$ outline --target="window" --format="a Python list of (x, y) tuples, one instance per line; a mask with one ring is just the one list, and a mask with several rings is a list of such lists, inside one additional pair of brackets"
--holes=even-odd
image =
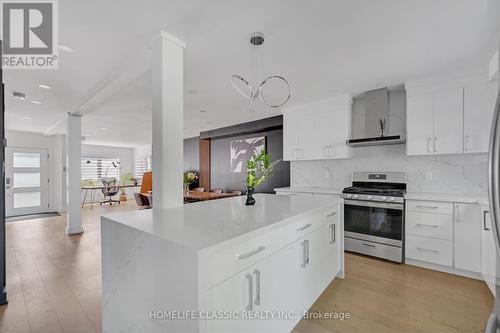
[(120, 174), (120, 163), (118, 157), (110, 157), (88, 156), (82, 156), (81, 165), (81, 181), (98, 181), (100, 182), (102, 178), (116, 178), (119, 182)]
[(149, 155), (150, 156), (145, 156), (145, 158), (144, 159), (136, 160), (135, 163), (135, 178), (139, 180), (142, 179), (143, 173), (151, 170), (151, 156)]

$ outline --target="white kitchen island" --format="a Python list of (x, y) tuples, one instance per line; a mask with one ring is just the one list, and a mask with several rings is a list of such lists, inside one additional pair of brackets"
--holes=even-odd
[(256, 206), (244, 206), (245, 196), (184, 205), (178, 208), (163, 210), (146, 210), (102, 216), (102, 295), (103, 332), (289, 332), (335, 277), (343, 277), (344, 254), (342, 205), (340, 199), (312, 198), (256, 194)]

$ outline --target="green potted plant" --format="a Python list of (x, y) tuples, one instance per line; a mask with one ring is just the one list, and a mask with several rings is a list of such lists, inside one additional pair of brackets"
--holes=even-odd
[(189, 186), (198, 179), (198, 175), (194, 172), (186, 172), (185, 171), (183, 180), (184, 186), (184, 190), (187, 195), (189, 191)]
[[(126, 173), (120, 176), (120, 184), (123, 185), (129, 185), (134, 178), (132, 174), (133, 173)], [(127, 201), (127, 196), (125, 192), (125, 187), (121, 187), (120, 190), (119, 200), (122, 201)]]
[(247, 173), (246, 182), (247, 190), (247, 194), (246, 205), (250, 206), (255, 204), (255, 198), (253, 198), (253, 194), (255, 190), (255, 188), (264, 182), (271, 177), (274, 171), (275, 165), (281, 160), (277, 160), (271, 163), (271, 155), (267, 154), (266, 150), (264, 149), (259, 153), (254, 154), (246, 163)]

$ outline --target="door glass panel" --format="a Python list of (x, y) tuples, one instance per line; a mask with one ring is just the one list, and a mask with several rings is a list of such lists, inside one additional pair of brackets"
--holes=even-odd
[(22, 192), (18, 193), (14, 193), (13, 198), (13, 204), (14, 208), (19, 208), (34, 207), (41, 206), (41, 193), (39, 192)]
[(40, 187), (40, 174), (41, 173), (38, 172), (34, 173), (14, 173), (13, 177), (14, 179), (14, 185), (13, 183), (14, 188), (33, 187)]
[(40, 166), (40, 159), (41, 161), (40, 153), (28, 153), (14, 152), (13, 155), (13, 167), (16, 168), (39, 168)]

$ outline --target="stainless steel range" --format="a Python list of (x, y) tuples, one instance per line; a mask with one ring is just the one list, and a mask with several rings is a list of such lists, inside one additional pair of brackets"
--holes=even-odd
[(406, 191), (406, 177), (405, 173), (391, 172), (384, 173), (354, 172), (352, 186), (343, 190), (344, 210), (345, 250), (382, 258), (400, 263), (403, 262), (404, 254), (404, 195)]

